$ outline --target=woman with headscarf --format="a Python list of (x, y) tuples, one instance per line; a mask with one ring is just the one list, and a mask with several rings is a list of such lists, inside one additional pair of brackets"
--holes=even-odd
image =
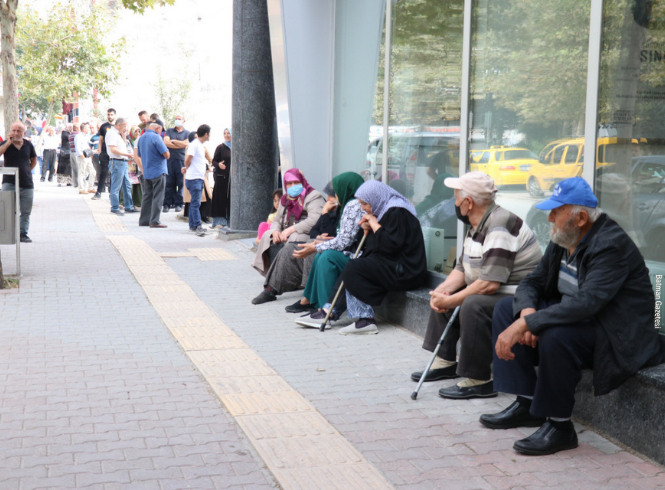
[(304, 297), (292, 305), (286, 307), (286, 312), (297, 313), (304, 312), (322, 307), (331, 293), (338, 278), (357, 246), (359, 239), (362, 235), (359, 223), (364, 213), (361, 208), (359, 201), (355, 199), (354, 194), (364, 182), (363, 178), (355, 172), (346, 172), (332, 179), (332, 186), (342, 215), (338, 223), (336, 236), (332, 238), (325, 237), (303, 245), (298, 245), (298, 249), (293, 254), (296, 259), (306, 259), (314, 255), (306, 282)]
[(211, 209), (210, 214), (213, 228), (228, 226), (230, 210), (230, 179), (231, 157), (231, 133), (229, 127), (224, 130), (224, 142), (217, 147), (214, 154), (212, 164), (214, 171), (214, 184)]
[(386, 184), (376, 181), (368, 181), (363, 184), (355, 194), (366, 214), (361, 221), (361, 226), (368, 234), (362, 256), (358, 259), (349, 261), (343, 271), (341, 278), (344, 282), (349, 317), (358, 319), (355, 323), (340, 330), (340, 334), (378, 334), (372, 306), (379, 306), (389, 291), (403, 291), (416, 289), (421, 286), (426, 276), (426, 257), (422, 231), (413, 206), (407, 199)]
[[(280, 201), (278, 209), (269, 231), (264, 234), (259, 243), (257, 252), (252, 266), (263, 275), (267, 276), (269, 270), (276, 261), (276, 257), (280, 254), (287, 244), (294, 251), (294, 244), (307, 242), (310, 238), (309, 233), (320, 217), (325, 202), (321, 194), (309, 185), (301, 171), (297, 169), (291, 169), (284, 173), (284, 186), (285, 192)], [(253, 305), (275, 300), (275, 296), (285, 291), (275, 290), (268, 284), (264, 292), (252, 301)], [(290, 277), (294, 275), (279, 272), (279, 277)]]

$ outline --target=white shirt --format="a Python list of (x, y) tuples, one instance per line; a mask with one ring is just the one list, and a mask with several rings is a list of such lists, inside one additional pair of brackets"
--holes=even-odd
[(75, 137), (75, 146), (76, 152), (78, 156), (84, 156), (83, 153), (85, 149), (90, 149), (89, 142), (89, 135), (82, 132), (79, 132)]
[(57, 150), (58, 146), (62, 139), (54, 134), (52, 137), (47, 134), (46, 134), (43, 139), (43, 146), (44, 150)]
[(118, 159), (127, 160), (127, 157), (112, 151), (111, 146), (115, 146), (117, 150), (127, 152), (127, 144), (119, 132), (115, 127), (112, 127), (107, 130), (106, 136), (104, 139), (104, 143), (106, 146), (107, 152), (110, 158)]
[(186, 172), (185, 177), (186, 180), (204, 179), (205, 177), (207, 161), (205, 157), (205, 149), (202, 143), (198, 139), (194, 139), (189, 145), (186, 152), (187, 156), (192, 156), (191, 162)]

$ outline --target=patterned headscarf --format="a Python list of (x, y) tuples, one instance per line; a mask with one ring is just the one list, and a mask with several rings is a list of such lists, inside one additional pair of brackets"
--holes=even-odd
[[(303, 206), (306, 196), (314, 190), (309, 184), (300, 170), (295, 168), (286, 171), (283, 178), (285, 191), (281, 199), (281, 203), (286, 209), (286, 219), (289, 220), (290, 215), (293, 215), (298, 222), (302, 216)], [(302, 193), (296, 198), (289, 197), (286, 191), (286, 182), (300, 182), (303, 187)]]
[(372, 214), (376, 216), (379, 222), (387, 211), (392, 208), (403, 208), (407, 210), (416, 217), (416, 211), (413, 205), (402, 195), (388, 185), (378, 181), (371, 180), (364, 183), (356, 192), (355, 197), (370, 204), (372, 208)]

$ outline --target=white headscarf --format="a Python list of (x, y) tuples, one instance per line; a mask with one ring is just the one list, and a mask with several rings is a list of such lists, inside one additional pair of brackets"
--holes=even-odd
[(359, 189), (355, 192), (355, 197), (370, 204), (372, 208), (372, 212), (377, 218), (380, 221), (387, 211), (392, 208), (403, 208), (407, 210), (416, 217), (416, 211), (413, 205), (403, 196), (398, 192), (389, 186), (379, 181), (371, 180), (361, 185)]

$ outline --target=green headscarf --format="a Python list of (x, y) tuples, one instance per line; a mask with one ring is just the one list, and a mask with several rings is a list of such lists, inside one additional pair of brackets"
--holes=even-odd
[(340, 217), (347, 203), (355, 198), (355, 194), (359, 187), (364, 183), (364, 179), (357, 173), (353, 172), (345, 172), (333, 178), (332, 181), (333, 189), (340, 204)]

